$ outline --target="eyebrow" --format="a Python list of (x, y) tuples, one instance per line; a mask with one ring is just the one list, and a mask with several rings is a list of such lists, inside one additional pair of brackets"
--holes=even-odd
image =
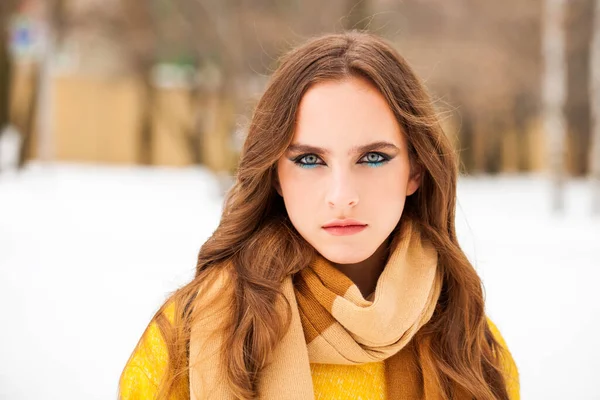
[[(378, 150), (383, 150), (385, 149), (399, 151), (399, 148), (395, 145), (389, 142), (383, 141), (379, 141), (360, 146), (355, 146), (350, 149), (348, 154), (359, 153), (364, 153), (373, 151)], [(291, 152), (312, 153), (326, 155), (330, 154), (330, 151), (327, 149), (314, 146), (297, 143), (292, 144), (288, 147), (288, 151)]]

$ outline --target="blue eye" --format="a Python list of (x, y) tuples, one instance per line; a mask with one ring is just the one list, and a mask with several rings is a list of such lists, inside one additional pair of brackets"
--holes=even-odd
[[(326, 165), (321, 159), (320, 157), (315, 154), (303, 154), (291, 160), (300, 167), (305, 168), (314, 168), (320, 165)], [(365, 154), (357, 164), (365, 164), (370, 167), (377, 167), (382, 165), (389, 161), (390, 157), (378, 152), (372, 152)]]
[(313, 168), (319, 165), (323, 165), (323, 163), (317, 163), (320, 159), (317, 155), (313, 154), (306, 154), (308, 155), (303, 155), (295, 159), (294, 162), (299, 166), (303, 168)]
[(364, 164), (366, 164), (371, 167), (378, 167), (389, 161), (389, 157), (383, 155), (383, 154), (376, 152), (369, 152), (371, 153), (367, 153), (359, 162), (359, 163)]

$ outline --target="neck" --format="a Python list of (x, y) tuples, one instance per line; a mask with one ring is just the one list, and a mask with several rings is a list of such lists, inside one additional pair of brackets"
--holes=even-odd
[(366, 298), (375, 291), (378, 279), (385, 267), (389, 253), (389, 239), (384, 241), (374, 253), (373, 255), (361, 262), (352, 264), (333, 264), (336, 269), (343, 273), (357, 286), (364, 298)]

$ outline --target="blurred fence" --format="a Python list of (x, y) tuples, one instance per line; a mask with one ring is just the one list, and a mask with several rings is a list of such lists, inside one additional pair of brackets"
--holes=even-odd
[[(52, 101), (51, 115), (52, 149), (53, 159), (58, 161), (133, 164), (140, 164), (140, 126), (142, 122), (142, 108), (144, 92), (139, 82), (129, 76), (105, 77), (82, 75), (62, 75), (54, 78), (51, 83)], [(232, 151), (228, 146), (230, 133), (225, 125), (227, 106), (217, 93), (208, 93), (196, 103), (190, 97), (189, 89), (168, 87), (158, 89), (151, 117), (152, 131), (151, 163), (156, 165), (181, 166), (196, 164), (198, 152), (203, 164), (214, 170), (224, 170), (230, 168)], [(16, 70), (13, 82), (11, 115), (13, 121), (23, 121), (34, 101), (35, 70), (30, 66), (22, 66)], [(195, 143), (196, 149), (190, 148), (190, 132), (194, 132), (194, 107), (203, 107), (208, 118), (202, 122), (204, 134)], [(38, 154), (38, 136), (35, 129), (27, 150), (28, 158), (35, 159)]]
[[(62, 161), (136, 164), (140, 162), (140, 127), (144, 92), (133, 76), (104, 77), (74, 74), (57, 76), (52, 81), (52, 153), (55, 160)], [(229, 110), (217, 93), (207, 93), (196, 102), (190, 99), (189, 89), (180, 87), (166, 87), (157, 89), (157, 97), (152, 115), (152, 136), (151, 160), (153, 165), (182, 166), (196, 164), (194, 149), (190, 149), (189, 132), (194, 131), (195, 106), (205, 108), (204, 132), (196, 144), (202, 163), (215, 170), (229, 170), (237, 149), (232, 147), (227, 121)], [(456, 138), (457, 150), (461, 152), (463, 159), (471, 159), (470, 169), (476, 171), (494, 170), (503, 172), (540, 171), (546, 167), (545, 144), (540, 120), (532, 120), (524, 131), (509, 130), (492, 132), (486, 125), (475, 127), (469, 140), (458, 139), (459, 132), (466, 131), (458, 111), (444, 121), (445, 131)], [(23, 120), (31, 104), (35, 79), (33, 70), (24, 66), (16, 69), (13, 86), (12, 101), (12, 120)], [(27, 152), (29, 158), (37, 158), (38, 143), (34, 133)]]

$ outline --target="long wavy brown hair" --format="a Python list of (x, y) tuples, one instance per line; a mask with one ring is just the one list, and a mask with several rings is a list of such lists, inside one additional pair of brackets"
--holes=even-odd
[[(416, 193), (407, 198), (402, 219), (411, 218), (420, 226), (423, 235), (438, 249), (443, 288), (433, 317), (413, 339), (417, 344), (426, 344), (429, 355), (421, 360), (446, 399), (458, 398), (458, 393), (477, 399), (509, 399), (500, 367), (500, 346), (492, 335), (484, 314), (484, 299), (481, 280), (459, 246), (455, 230), (456, 185), (458, 170), (455, 151), (440, 126), (432, 101), (423, 85), (404, 59), (387, 42), (373, 35), (356, 31), (318, 37), (291, 51), (283, 57), (253, 115), (242, 152), (235, 183), (226, 197), (220, 225), (200, 249), (195, 279), (174, 293), (154, 317), (167, 345), (169, 358), (158, 396), (162, 399), (189, 397), (188, 373), (190, 329), (203, 318), (196, 293), (211, 279), (211, 272), (230, 268), (232, 281), (231, 321), (224, 333), (226, 340), (222, 355), (227, 370), (229, 387), (238, 399), (257, 398), (257, 382), (270, 354), (286, 330), (290, 315), (276, 315), (275, 306), (283, 279), (310, 264), (314, 250), (298, 233), (287, 217), (283, 201), (274, 188), (277, 162), (292, 141), (299, 104), (308, 88), (320, 82), (342, 80), (351, 77), (366, 78), (385, 98), (407, 138), (412, 165), (418, 165), (422, 173), (422, 182)], [(167, 318), (164, 312), (169, 304), (174, 306), (174, 318)]]

